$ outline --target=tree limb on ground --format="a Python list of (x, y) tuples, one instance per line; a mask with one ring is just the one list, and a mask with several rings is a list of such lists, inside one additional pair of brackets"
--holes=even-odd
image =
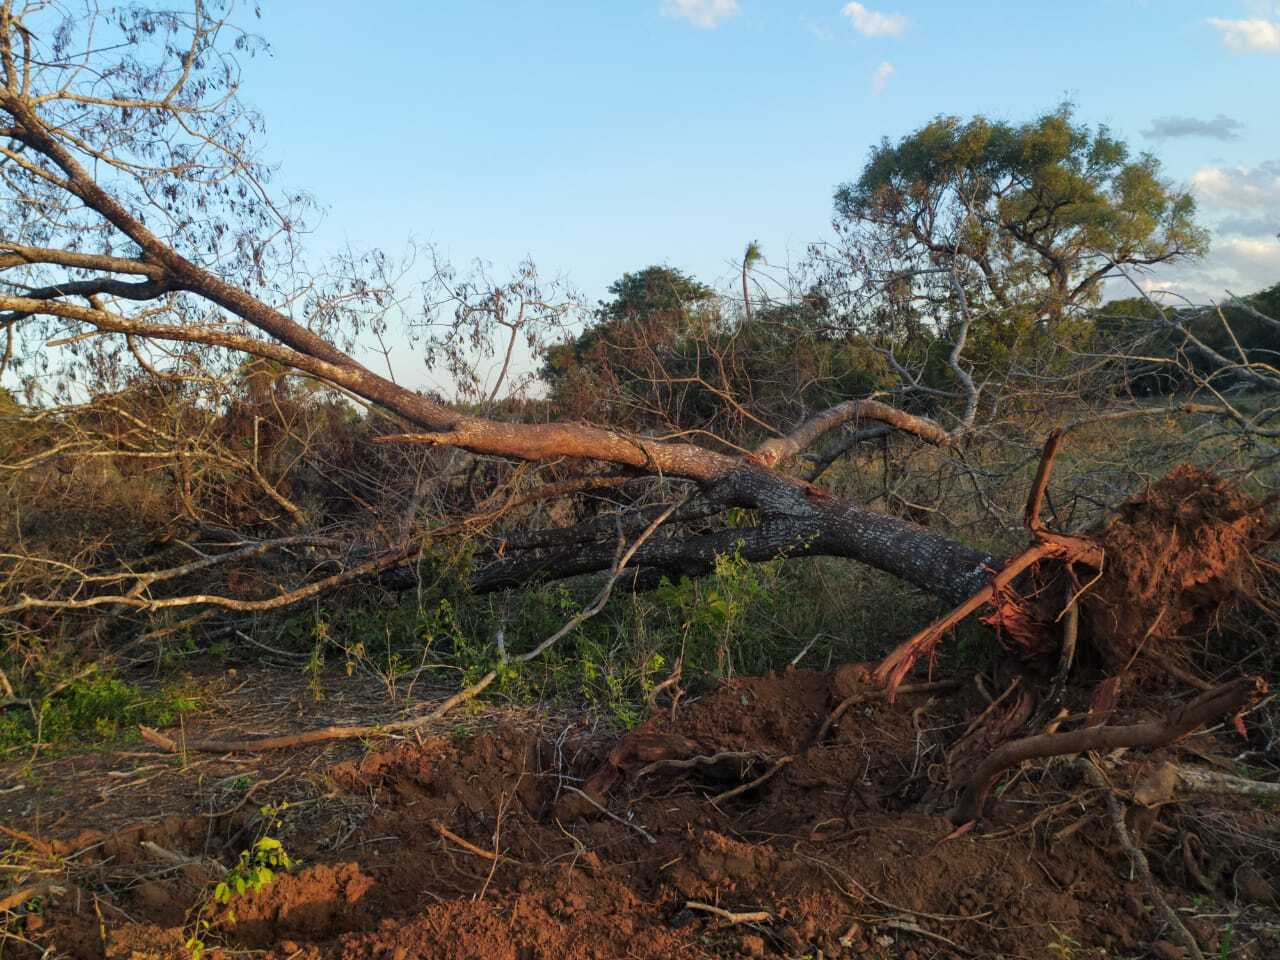
[(950, 816), (953, 823), (962, 824), (982, 817), (988, 792), (996, 778), (1004, 771), (1027, 760), (1083, 753), (1089, 751), (1139, 747), (1150, 748), (1166, 745), (1223, 716), (1238, 713), (1265, 694), (1268, 684), (1260, 677), (1245, 676), (1206, 691), (1162, 720), (1117, 727), (1099, 726), (1074, 730), (1064, 733), (1045, 734), (1007, 742), (991, 753), (972, 774)]

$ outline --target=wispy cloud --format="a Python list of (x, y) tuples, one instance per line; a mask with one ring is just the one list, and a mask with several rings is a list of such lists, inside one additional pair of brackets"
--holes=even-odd
[(879, 96), (885, 89), (889, 79), (894, 71), (892, 64), (887, 61), (882, 61), (873, 73), (871, 83), (871, 88), (874, 95)]
[(897, 37), (903, 34), (907, 26), (907, 19), (899, 14), (883, 13), (871, 10), (857, 2), (850, 2), (842, 10), (842, 15), (849, 19), (855, 30), (867, 37)]
[(1149, 129), (1142, 131), (1143, 136), (1157, 140), (1200, 137), (1225, 141), (1237, 140), (1244, 125), (1241, 121), (1220, 113), (1211, 119), (1203, 119), (1187, 116), (1167, 116), (1154, 119)]
[(660, 11), (667, 16), (684, 19), (698, 27), (708, 29), (716, 27), (724, 20), (735, 15), (739, 12), (737, 0), (663, 0)]
[(800, 22), (801, 26), (814, 37), (824, 42), (833, 40), (835, 35), (831, 29), (825, 22), (817, 21), (805, 15), (800, 15)]
[(1225, 46), (1232, 50), (1271, 53), (1280, 53), (1280, 22), (1267, 19), (1246, 19), (1234, 20), (1218, 18), (1209, 18), (1206, 22), (1220, 33)]

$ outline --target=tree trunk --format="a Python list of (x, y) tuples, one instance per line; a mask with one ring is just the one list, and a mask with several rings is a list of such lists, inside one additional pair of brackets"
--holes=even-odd
[[(983, 587), (998, 559), (904, 520), (855, 505), (761, 467), (747, 464), (708, 488), (707, 498), (722, 508), (745, 507), (760, 511), (760, 522), (754, 527), (722, 530), (700, 536), (655, 538), (638, 551), (632, 563), (640, 583), (651, 582), (661, 575), (698, 575), (710, 571), (718, 555), (736, 554), (749, 561), (763, 561), (781, 557), (823, 556), (846, 557), (885, 571), (949, 603), (956, 603)], [(611, 542), (598, 542), (583, 546), (575, 544), (533, 556), (517, 556), (501, 560), (479, 570), (471, 583), (479, 593), (517, 587), (532, 581), (556, 579), (607, 570), (617, 549)]]

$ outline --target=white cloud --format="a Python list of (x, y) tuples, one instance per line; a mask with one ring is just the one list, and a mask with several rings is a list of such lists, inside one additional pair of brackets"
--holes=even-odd
[(856, 30), (867, 37), (902, 36), (908, 24), (906, 18), (899, 14), (889, 14), (870, 10), (859, 2), (850, 2), (842, 10), (842, 14), (849, 19)]
[(1280, 159), (1262, 163), (1255, 167), (1204, 167), (1194, 173), (1190, 180), (1192, 189), (1202, 204), (1212, 208), (1242, 212), (1255, 216), (1260, 214), (1272, 215), (1280, 221)]
[(660, 11), (666, 16), (684, 19), (701, 28), (714, 28), (722, 21), (739, 13), (737, 0), (663, 0)]
[(1217, 231), (1222, 234), (1231, 234), (1245, 236), (1260, 236), (1273, 237), (1280, 234), (1280, 216), (1269, 218), (1265, 216), (1233, 216), (1222, 219), (1217, 225)]
[(1224, 141), (1239, 140), (1239, 131), (1245, 127), (1241, 121), (1220, 113), (1215, 118), (1207, 119), (1177, 115), (1167, 116), (1154, 119), (1149, 129), (1142, 131), (1144, 137), (1160, 140), (1196, 137), (1202, 137)]
[(1215, 258), (1240, 272), (1248, 272), (1254, 270), (1261, 270), (1265, 272), (1270, 283), (1280, 279), (1280, 239), (1274, 238), (1265, 239), (1261, 238), (1229, 237), (1216, 242), (1214, 251)]
[(1228, 290), (1237, 294), (1246, 295), (1273, 286), (1280, 278), (1280, 238), (1215, 237), (1209, 255), (1194, 268), (1178, 271), (1178, 280), (1190, 291), (1195, 291), (1198, 295), (1191, 298), (1200, 302), (1220, 301)]
[(1280, 22), (1267, 19), (1251, 19), (1233, 20), (1218, 18), (1209, 18), (1206, 22), (1220, 32), (1224, 45), (1232, 50), (1280, 53)]
[(882, 61), (873, 73), (871, 84), (872, 93), (878, 96), (884, 91), (890, 77), (894, 71), (892, 64), (887, 61)]
[(1167, 267), (1157, 271), (1152, 282), (1152, 287), (1182, 294), (1195, 302), (1221, 301), (1227, 289), (1244, 295), (1270, 287), (1280, 280), (1280, 165), (1280, 160), (1274, 160), (1251, 167), (1203, 167), (1192, 175), (1190, 184), (1207, 222), (1218, 220), (1207, 258), (1197, 263)]

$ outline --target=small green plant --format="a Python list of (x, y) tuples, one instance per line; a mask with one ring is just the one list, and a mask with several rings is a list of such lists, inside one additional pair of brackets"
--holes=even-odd
[(1051, 929), (1055, 935), (1055, 939), (1046, 945), (1047, 951), (1059, 960), (1073, 960), (1077, 955), (1076, 951), (1080, 948), (1080, 942), (1050, 924)]
[(214, 927), (209, 916), (218, 905), (228, 907), (221, 919), (227, 926), (234, 926), (236, 919), (234, 909), (229, 909), (237, 899), (257, 894), (272, 883), (279, 872), (291, 870), (297, 863), (287, 852), (282, 842), (271, 834), (282, 826), (282, 815), (289, 804), (263, 806), (260, 811), (264, 823), (261, 834), (250, 848), (240, 852), (237, 862), (213, 888), (209, 896), (201, 902), (184, 945), (194, 960), (201, 960), (207, 948), (206, 939)]
[(273, 881), (275, 873), (292, 868), (292, 860), (284, 849), (281, 841), (276, 838), (265, 836), (258, 839), (250, 850), (241, 851), (238, 863), (229, 870), (227, 876), (214, 887), (213, 898), (215, 902), (225, 905), (230, 903), (233, 898), (259, 892)]

